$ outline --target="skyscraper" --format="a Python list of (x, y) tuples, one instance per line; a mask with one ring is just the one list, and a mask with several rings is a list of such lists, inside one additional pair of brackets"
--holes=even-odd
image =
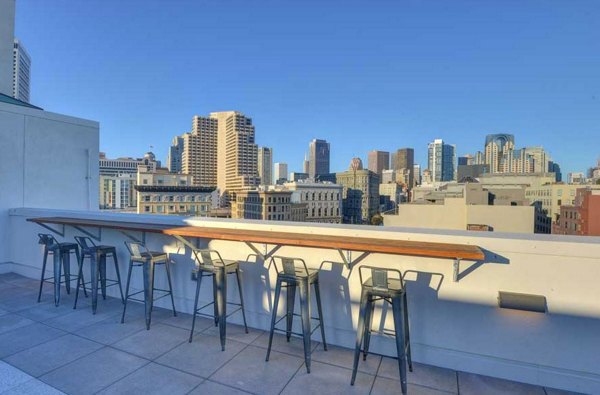
[(368, 153), (368, 169), (373, 172), (377, 174), (381, 180), (383, 170), (388, 170), (390, 166), (390, 157), (389, 152), (383, 151), (373, 150)]
[(288, 167), (287, 163), (279, 163), (279, 162), (274, 164), (274, 183), (281, 183), (285, 181), (287, 181), (288, 175)]
[(262, 147), (258, 147), (258, 172), (261, 182), (260, 180), (261, 185), (269, 185), (273, 184), (272, 175), (273, 164), (272, 157), (272, 148)]
[(484, 153), (485, 159), (485, 164), (488, 164), (490, 173), (495, 173), (504, 172), (503, 168), (512, 155), (515, 145), (514, 135), (510, 134), (491, 134), (486, 136)]
[(306, 153), (303, 162), (303, 173), (309, 174), (310, 168), (310, 163), (306, 155)]
[(442, 139), (436, 139), (428, 145), (428, 169), (431, 175), (432, 182), (448, 181), (452, 181), (455, 175), (456, 159), (456, 153), (455, 145), (445, 144)]
[(392, 154), (392, 168), (398, 172), (404, 169), (408, 172), (408, 182), (407, 184), (408, 188), (412, 188), (414, 184), (414, 148), (401, 148)]
[(192, 132), (183, 135), (183, 146), (181, 171), (185, 174), (193, 175), (193, 184), (198, 186), (213, 187), (217, 187), (217, 143), (218, 123), (217, 119), (209, 117), (194, 116), (192, 122)]
[(168, 154), (167, 159), (167, 167), (171, 173), (182, 173), (182, 160), (184, 148), (184, 138), (181, 136), (177, 136), (173, 138)]
[(29, 103), (30, 101), (30, 84), (31, 58), (19, 40), (15, 38), (13, 48), (13, 97), (19, 100)]
[(255, 143), (255, 128), (252, 123), (252, 119), (237, 111), (210, 113), (210, 118), (217, 120), (218, 128), (217, 155), (217, 185), (221, 192), (227, 194), (228, 199), (232, 197), (232, 193), (244, 188), (258, 186), (260, 182), (257, 166), (258, 147)]
[(6, 0), (1, 2), (0, 7), (0, 93), (4, 94), (11, 97), (13, 93), (13, 58), (14, 36), (15, 6), (15, 0)]
[(309, 145), (309, 174), (310, 178), (315, 178), (319, 175), (325, 175), (330, 173), (330, 144), (323, 140), (317, 139), (313, 139)]

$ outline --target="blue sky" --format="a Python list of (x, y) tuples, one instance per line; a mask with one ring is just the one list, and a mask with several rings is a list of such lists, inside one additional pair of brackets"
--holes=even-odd
[(332, 171), (346, 169), (353, 155), (365, 160), (369, 149), (393, 150), (402, 147), (415, 147), (416, 162), (426, 167), (427, 143), (437, 137), (456, 145), (459, 155), (481, 150), (486, 133), (506, 132), (515, 134), (517, 146), (543, 145), (566, 172), (582, 171), (596, 162), (600, 152), (600, 0), (409, 1), (335, 1), (49, 0), (18, 0), (16, 33), (33, 57), (31, 102), (51, 111), (97, 120), (101, 126), (100, 147), (110, 156), (141, 156), (151, 145), (159, 158), (164, 159), (172, 137), (190, 130), (192, 115), (224, 110), (239, 110), (254, 119), (257, 144), (273, 147), (275, 160), (289, 163), (290, 171), (299, 171), (310, 139), (323, 138), (331, 142)]

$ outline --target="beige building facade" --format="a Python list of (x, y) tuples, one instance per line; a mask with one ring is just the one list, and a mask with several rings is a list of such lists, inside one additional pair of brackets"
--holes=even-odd
[(343, 189), (342, 185), (335, 184), (328, 182), (321, 182), (299, 181), (297, 182), (290, 182), (283, 184), (284, 188), (292, 192), (292, 202), (296, 204), (307, 204), (307, 215), (305, 221), (310, 222), (333, 223), (342, 223), (342, 201)]
[(291, 198), (292, 192), (288, 191), (274, 190), (246, 190), (244, 191), (238, 191), (235, 196), (235, 200), (231, 204), (231, 212), (232, 218), (283, 221), (290, 221), (292, 217), (292, 205)]
[(342, 199), (343, 211), (342, 219), (344, 223), (369, 223), (371, 217), (379, 211), (379, 177), (374, 173), (368, 170), (362, 169), (362, 162), (359, 158), (354, 158), (351, 163), (350, 169), (345, 172), (336, 173), (336, 182), (343, 187)]

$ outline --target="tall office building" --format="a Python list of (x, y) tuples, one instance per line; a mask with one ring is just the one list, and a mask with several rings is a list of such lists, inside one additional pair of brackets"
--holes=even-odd
[(217, 120), (218, 128), (217, 157), (217, 185), (221, 193), (225, 193), (228, 199), (232, 198), (235, 192), (248, 187), (254, 187), (260, 185), (260, 179), (258, 175), (258, 147), (255, 143), (255, 128), (252, 123), (252, 119), (237, 111), (210, 113), (210, 118)]
[(192, 176), (194, 185), (208, 187), (217, 187), (217, 146), (218, 120), (211, 117), (194, 116), (192, 122), (192, 131), (181, 136), (183, 140), (183, 149), (181, 157), (181, 172)]
[(510, 134), (491, 134), (486, 136), (485, 144), (484, 157), (485, 164), (489, 165), (489, 170), (491, 174), (495, 173), (510, 172), (510, 170), (504, 171), (507, 167), (510, 168), (509, 164), (512, 156), (512, 152), (515, 148), (515, 144), (514, 135)]
[(274, 183), (282, 183), (288, 180), (288, 165), (285, 163), (279, 163), (279, 162), (274, 164), (274, 172), (273, 179)]
[(377, 174), (369, 170), (363, 169), (362, 161), (358, 158), (353, 158), (348, 171), (336, 173), (337, 184), (343, 185), (343, 223), (368, 223), (374, 215), (378, 212), (380, 200), (379, 191), (380, 178)]
[(456, 156), (455, 145), (445, 144), (442, 139), (435, 139), (428, 147), (428, 169), (431, 175), (431, 180), (434, 182), (447, 181), (451, 181), (455, 179)]
[(170, 173), (182, 173), (182, 159), (184, 148), (184, 138), (181, 136), (177, 136), (173, 138), (168, 154), (167, 159), (167, 167)]
[(314, 179), (320, 175), (325, 175), (330, 173), (330, 144), (324, 140), (317, 139), (313, 139), (309, 145), (309, 176)]
[(269, 185), (273, 184), (272, 173), (273, 165), (273, 161), (272, 148), (260, 147), (258, 150), (258, 173), (261, 181), (260, 182), (261, 185)]
[(13, 96), (13, 62), (14, 34), (15, 8), (15, 0), (2, 0), (0, 3), (0, 93), (9, 96)]
[(412, 188), (414, 184), (414, 149), (410, 148), (401, 148), (392, 154), (392, 168), (398, 172), (407, 172), (408, 178), (407, 184), (408, 188)]
[(421, 167), (419, 164), (415, 164), (413, 167), (413, 178), (414, 176), (413, 182), (414, 180), (413, 186), (416, 186), (421, 184)]
[(31, 63), (31, 59), (28, 53), (20, 41), (15, 38), (13, 48), (13, 97), (19, 100), (29, 103), (30, 101), (30, 83)]
[(389, 152), (383, 151), (373, 150), (368, 153), (368, 169), (373, 172), (377, 174), (381, 180), (383, 170), (388, 170), (390, 166), (390, 157)]
[(310, 168), (310, 162), (305, 153), (305, 156), (303, 162), (303, 173), (309, 174)]

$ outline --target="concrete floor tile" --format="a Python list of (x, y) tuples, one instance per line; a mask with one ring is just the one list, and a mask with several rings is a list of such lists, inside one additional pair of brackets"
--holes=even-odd
[(0, 394), (11, 389), (32, 379), (32, 377), (26, 373), (15, 367), (5, 362), (0, 361)]
[(220, 384), (209, 380), (206, 380), (187, 395), (220, 395), (224, 394), (233, 395), (244, 395), (252, 392), (247, 392), (237, 389)]
[(71, 394), (92, 394), (112, 384), (145, 365), (148, 364), (148, 361), (124, 352), (107, 347), (105, 347), (78, 360), (65, 365), (60, 368), (53, 371), (40, 377), (40, 380), (64, 392)]
[(14, 313), (10, 313), (2, 316), (2, 319), (0, 319), (0, 334), (12, 331), (12, 330), (26, 326), (34, 323), (34, 321)]
[[(413, 372), (409, 372), (407, 367), (407, 382), (410, 384), (415, 384), (435, 389), (454, 393), (458, 393), (457, 379), (457, 375), (456, 371), (449, 369), (416, 363), (413, 363)], [(400, 381), (397, 359), (384, 357), (377, 375), (383, 377)]]
[(131, 374), (113, 384), (98, 394), (138, 394), (142, 395), (153, 394), (168, 394), (172, 395), (181, 394), (186, 394), (203, 381), (203, 379), (171, 368), (153, 363), (149, 363)]
[[(311, 357), (313, 361), (322, 362), (348, 369), (352, 369), (354, 358), (354, 350), (346, 348), (329, 345), (327, 351), (324, 351), (322, 344), (319, 344), (313, 352)], [(366, 361), (362, 361), (362, 354), (361, 354), (358, 367), (359, 372), (375, 375), (379, 367), (381, 361), (381, 357), (377, 355), (369, 355)]]
[[(227, 326), (227, 339), (230, 339), (247, 344), (250, 344), (257, 340), (257, 338), (265, 333), (264, 331), (257, 329), (248, 327), (248, 333), (246, 333), (243, 325), (232, 324), (228, 323)], [(213, 321), (208, 320), (209, 324), (207, 328), (203, 333), (217, 336), (219, 335), (219, 331), (218, 327), (215, 327)]]
[[(287, 342), (286, 336), (282, 334), (274, 333), (272, 346), (272, 350), (298, 356), (304, 358), (304, 345), (303, 340), (299, 337), (292, 336), (289, 342)], [(265, 332), (254, 341), (251, 345), (267, 349), (269, 337), (269, 333)], [(315, 349), (320, 344), (315, 341), (311, 341), (311, 351)]]
[(112, 347), (128, 352), (138, 356), (152, 360), (169, 351), (179, 345), (187, 341), (189, 332), (183, 329), (158, 323), (151, 325), (150, 330), (145, 330), (145, 323), (143, 327), (144, 329), (113, 344)]
[(11, 389), (5, 392), (2, 392), (2, 395), (64, 395), (64, 393), (41, 381), (37, 379), (32, 379)]
[(265, 349), (250, 345), (217, 371), (210, 379), (217, 382), (243, 390), (249, 390), (255, 393), (266, 394), (279, 394), (291, 378), (293, 377), (303, 364), (303, 359), (276, 351), (272, 351), (269, 363), (265, 361), (266, 351)]
[(34, 322), (32, 324), (5, 332), (0, 335), (0, 358), (2, 358), (49, 341), (67, 333), (40, 323)]
[(523, 395), (545, 395), (544, 389), (538, 386), (485, 376), (470, 373), (458, 372), (458, 376), (459, 390), (461, 395), (477, 395), (481, 394), (492, 395), (500, 394)]
[(283, 390), (282, 394), (287, 395), (291, 395), (311, 393), (334, 394), (369, 394), (374, 380), (375, 376), (365, 374), (358, 372), (354, 387), (350, 384), (352, 370), (317, 362), (311, 362), (311, 374), (307, 373), (303, 365)]
[(195, 336), (192, 343), (185, 342), (157, 359), (156, 362), (196, 375), (206, 378), (210, 376), (242, 350), (246, 345), (233, 340), (227, 339), (225, 351), (221, 351), (220, 337), (201, 334)]
[(25, 350), (5, 358), (5, 361), (33, 376), (38, 377), (55, 369), (91, 353), (102, 347), (100, 344), (69, 334)]
[(145, 330), (145, 319), (129, 320), (122, 324), (120, 315), (116, 315), (99, 322), (94, 323), (77, 331), (78, 335), (103, 344), (108, 345), (112, 344), (136, 333)]
[[(401, 394), (400, 382), (399, 381), (382, 377), (377, 377), (372, 390), (371, 395), (394, 395)], [(452, 393), (408, 383), (407, 390), (408, 394), (413, 395), (448, 395)], [(483, 393), (479, 395), (488, 395)]]

